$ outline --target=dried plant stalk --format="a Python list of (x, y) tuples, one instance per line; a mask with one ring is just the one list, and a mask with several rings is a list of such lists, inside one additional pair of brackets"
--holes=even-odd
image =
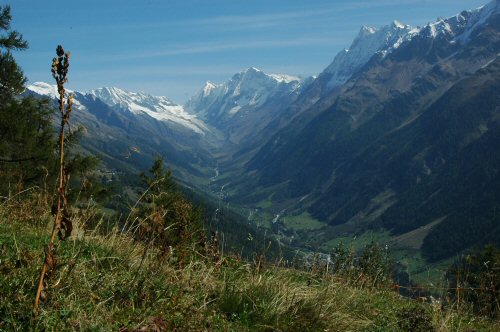
[(56, 81), (59, 95), (59, 109), (61, 116), (61, 122), (59, 136), (59, 163), (60, 169), (59, 174), (58, 197), (57, 206), (53, 207), (54, 221), (50, 242), (45, 249), (45, 258), (43, 263), (36, 295), (33, 310), (35, 317), (38, 311), (39, 303), (40, 299), (47, 297), (44, 291), (46, 280), (55, 269), (57, 260), (55, 243), (57, 234), (61, 239), (65, 239), (70, 235), (72, 228), (71, 222), (67, 216), (69, 211), (68, 210), (67, 201), (65, 191), (64, 152), (65, 132), (65, 128), (71, 114), (73, 101), (73, 95), (69, 95), (67, 102), (65, 100), (66, 93), (64, 85), (67, 81), (67, 75), (69, 67), (70, 52), (64, 52), (64, 49), (59, 45), (56, 50), (57, 54), (52, 63), (52, 75)]

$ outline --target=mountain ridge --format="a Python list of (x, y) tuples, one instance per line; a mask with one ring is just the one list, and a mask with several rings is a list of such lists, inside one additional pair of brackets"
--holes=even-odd
[[(452, 212), (453, 208), (467, 209), (476, 207), (461, 203), (452, 204), (445, 198), (461, 191), (449, 183), (461, 179), (452, 176), (452, 172), (466, 176), (464, 163), (465, 147), (450, 141), (433, 129), (436, 123), (441, 124), (443, 131), (480, 149), (474, 142), (493, 135), (495, 126), (494, 111), (481, 104), (477, 95), (462, 93), (483, 106), (480, 114), (463, 113), (477, 128), (457, 125), (450, 104), (443, 99), (447, 96), (458, 97), (459, 86), (475, 77), (495, 77), (485, 73), (496, 68), (500, 46), (499, 29), (499, 1), (495, 0), (475, 10), (465, 11), (446, 19), (441, 18), (420, 28), (413, 28), (396, 21), (381, 28), (362, 27), (349, 49), (339, 52), (330, 65), (318, 76), (304, 79), (283, 74), (267, 74), (254, 67), (243, 70), (224, 83), (217, 84), (209, 81), (183, 106), (176, 105), (165, 97), (155, 97), (139, 93), (129, 93), (124, 97), (113, 99), (121, 90), (96, 90), (84, 98), (97, 100), (101, 97), (109, 109), (104, 111), (118, 119), (124, 116), (130, 121), (141, 118), (151, 137), (142, 142), (149, 153), (165, 144), (175, 166), (185, 169), (176, 175), (188, 177), (196, 174), (197, 186), (213, 188), (229, 202), (251, 210), (250, 217), (258, 209), (274, 215), (272, 225), (279, 225), (281, 216), (306, 214), (323, 224), (321, 241), (328, 242), (335, 232), (357, 232), (371, 228), (383, 228), (395, 236), (428, 225), (435, 225), (424, 242), (427, 258), (435, 259), (451, 254), (437, 247), (440, 232), (454, 223), (467, 230), (468, 221)], [(166, 110), (178, 121), (163, 122), (154, 117)], [(122, 126), (123, 120), (116, 120), (124, 138), (131, 123)], [(483, 185), (487, 178), (479, 171), (473, 176)], [(489, 191), (482, 196), (480, 205), (489, 200), (493, 192)], [(166, 107), (145, 109), (153, 99), (155, 103)], [(182, 121), (187, 121), (198, 130), (183, 128)], [(452, 170), (447, 169), (450, 159), (459, 164)], [(435, 105), (441, 105), (448, 112), (440, 114)], [(433, 132), (434, 141), (429, 141), (425, 131)], [(429, 248), (439, 252), (441, 256), (429, 254)], [(414, 211), (405, 201), (421, 208)], [(494, 168), (494, 164), (485, 159), (484, 164)], [(469, 184), (471, 192), (476, 192), (475, 186)], [(215, 177), (207, 175), (215, 168)], [(405, 211), (413, 211), (416, 216), (408, 215)], [(491, 98), (493, 106), (499, 102)], [(271, 208), (259, 208), (271, 204)], [(437, 212), (429, 210), (432, 205)]]
[[(459, 142), (468, 139), (470, 144), (481, 139), (477, 129), (458, 124), (451, 106), (445, 102), (450, 93), (466, 80), (481, 73), (484, 68), (495, 69), (500, 47), (500, 17), (497, 1), (492, 3), (486, 19), (482, 25), (471, 24), (474, 30), (470, 31), (459, 28), (456, 33), (429, 34), (425, 27), (405, 43), (387, 54), (376, 54), (342, 86), (333, 90), (303, 112), (284, 129), (274, 135), (247, 164), (247, 174), (261, 189), (258, 196), (242, 188), (239, 199), (246, 202), (258, 202), (264, 193), (275, 198), (273, 203), (299, 214), (305, 211), (317, 219), (330, 224), (332, 237), (335, 232), (359, 232), (368, 228), (382, 228), (398, 235), (442, 219), (441, 224), (430, 231), (424, 252), (431, 259), (441, 259), (453, 253), (440, 246), (441, 232), (446, 228), (451, 239), (459, 237), (458, 229), (470, 231), (466, 226), (472, 221), (465, 215), (453, 213), (456, 209), (465, 211), (471, 208), (461, 195), (466, 195), (466, 191), (454, 187), (453, 183), (460, 183), (467, 177), (465, 151)], [(493, 96), (488, 103), (480, 103), (478, 97), (461, 92), (478, 103), (477, 111), (464, 101), (469, 108), (458, 108), (466, 117), (493, 136), (496, 129), (495, 117), (500, 101)], [(477, 186), (487, 186), (487, 177), (480, 172), (470, 174), (478, 183), (468, 182), (465, 188), (471, 192), (477, 192)], [(493, 192), (489, 189), (484, 194), (479, 195), (475, 206), (486, 206)], [(453, 246), (454, 253), (472, 245), (471, 241), (459, 241), (459, 246)], [(488, 215), (478, 213), (477, 218), (486, 226), (491, 224)], [(468, 33), (471, 38), (462, 44), (457, 42), (456, 37)], [(425, 133), (432, 128), (436, 130), (434, 140), (429, 140)], [(494, 168), (485, 155), (480, 154), (485, 166)], [(445, 135), (439, 135), (440, 130), (455, 136), (457, 143)], [(437, 104), (447, 109), (446, 118), (440, 113)], [(472, 13), (482, 13), (490, 7), (486, 6)], [(314, 84), (328, 84), (318, 78)], [(474, 145), (479, 153), (482, 145)], [(279, 194), (271, 188), (279, 188)], [(433, 174), (441, 174), (437, 179)], [(499, 243), (500, 237), (494, 238)], [(433, 128), (439, 123), (441, 127)]]

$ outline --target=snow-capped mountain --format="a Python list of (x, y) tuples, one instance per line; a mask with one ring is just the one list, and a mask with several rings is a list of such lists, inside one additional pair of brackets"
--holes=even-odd
[(272, 126), (272, 130), (266, 127), (283, 117), (283, 112), (315, 78), (304, 79), (286, 74), (268, 74), (258, 69), (251, 67), (236, 74), (228, 81), (221, 84), (216, 84), (212, 82), (207, 82), (204, 87), (185, 104), (185, 109), (194, 114), (221, 133), (225, 138), (224, 143), (253, 146), (259, 145), (254, 141), (257, 137), (264, 139), (277, 130), (278, 126)]
[(327, 80), (327, 87), (330, 89), (341, 85), (345, 82), (364, 65), (368, 62), (373, 55), (378, 52), (383, 51), (387, 52), (397, 47), (416, 32), (411, 26), (402, 24), (395, 20), (391, 25), (385, 26), (379, 29), (372, 27), (363, 26), (350, 47), (339, 52), (332, 63), (324, 70), (320, 77)]
[(363, 26), (350, 47), (339, 52), (335, 57), (333, 61), (319, 76), (318, 82), (322, 82), (327, 85), (323, 93), (327, 92), (334, 88), (343, 84), (364, 66), (374, 55), (378, 54), (383, 57), (397, 49), (402, 45), (408, 42), (416, 36), (433, 39), (443, 37), (450, 38), (450, 41), (455, 42), (466, 43), (475, 29), (485, 23), (491, 15), (499, 10), (500, 4), (499, 0), (494, 0), (486, 5), (477, 9), (468, 11), (464, 11), (447, 19), (441, 18), (420, 28), (414, 28), (396, 21), (389, 25), (379, 28)]
[(221, 84), (215, 84), (211, 82), (207, 82), (204, 87), (198, 93), (188, 100), (185, 106), (187, 110), (200, 116), (210, 122), (217, 119), (227, 119), (237, 116), (243, 116), (252, 109), (258, 108), (276, 98), (298, 95), (302, 89), (309, 81), (293, 76), (281, 74), (267, 74), (260, 70), (255, 68), (249, 68), (234, 75), (228, 82)]
[[(169, 165), (182, 182), (194, 178), (198, 180), (205, 178), (205, 174), (200, 170), (212, 163), (207, 148), (215, 139), (211, 131), (194, 115), (186, 113), (182, 106), (174, 104), (167, 97), (157, 97), (142, 93), (129, 92), (116, 88), (102, 88), (86, 93), (66, 90), (74, 95), (74, 105), (71, 117), (71, 126), (82, 126), (86, 128), (86, 133), (79, 144), (85, 152), (101, 155), (104, 165), (109, 168), (115, 168), (135, 173), (149, 168), (155, 155), (165, 156)], [(41, 82), (37, 82), (28, 86), (25, 94), (30, 95), (47, 97), (53, 100), (55, 108), (58, 96), (56, 86)], [(54, 117), (54, 125), (58, 126), (58, 119)]]
[(487, 4), (474, 10), (464, 11), (456, 15), (446, 19), (440, 17), (436, 22), (430, 23), (423, 27), (420, 32), (425, 36), (434, 38), (445, 35), (453, 37), (453, 42), (457, 41), (463, 44), (468, 42), (472, 33), (479, 27), (481, 27), (488, 19), (492, 15), (499, 12), (500, 8), (500, 0), (493, 0)]
[[(47, 83), (43, 82), (36, 82), (32, 84), (27, 86), (27, 90), (31, 91), (39, 95), (48, 97), (52, 99), (56, 99), (59, 98), (57, 87), (56, 85), (51, 85)], [(80, 109), (86, 109), (76, 97), (73, 101), (73, 105)], [(75, 94), (75, 92), (71, 90), (66, 89), (67, 94)]]
[(183, 106), (175, 104), (166, 97), (162, 96), (154, 96), (141, 92), (130, 92), (114, 87), (106, 87), (92, 90), (87, 94), (98, 98), (111, 107), (119, 109), (123, 109), (138, 115), (147, 115), (160, 121), (171, 121), (190, 129), (195, 132), (201, 134), (208, 130), (204, 123), (194, 115), (188, 113), (184, 110)]
[[(147, 116), (159, 121), (166, 122), (172, 122), (199, 134), (203, 134), (209, 129), (195, 115), (187, 113), (182, 106), (174, 103), (164, 96), (154, 96), (141, 92), (130, 92), (114, 87), (105, 87), (92, 90), (88, 93), (76, 92), (69, 90), (66, 92), (75, 94), (74, 105), (81, 108), (86, 108), (79, 100), (80, 99), (89, 97), (94, 99), (98, 99), (115, 110), (129, 112), (137, 116)], [(36, 82), (27, 86), (27, 90), (31, 91), (37, 94), (49, 97), (53, 99), (58, 98), (57, 86), (41, 82)]]
[[(36, 82), (32, 84), (27, 86), (27, 90), (33, 91), (39, 95), (45, 96), (50, 98), (54, 98), (54, 99), (59, 97), (56, 85), (51, 85), (47, 83), (43, 82)], [(65, 90), (69, 93), (73, 93), (73, 90)]]

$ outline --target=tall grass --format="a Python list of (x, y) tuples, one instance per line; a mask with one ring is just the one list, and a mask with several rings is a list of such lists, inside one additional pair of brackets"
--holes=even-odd
[[(499, 330), (500, 324), (460, 311), (443, 309), (403, 298), (387, 288), (366, 287), (342, 281), (336, 275), (285, 267), (268, 262), (258, 269), (252, 262), (245, 262), (231, 256), (206, 257), (203, 252), (193, 251), (184, 265), (180, 266), (173, 256), (165, 256), (161, 249), (149, 243), (136, 240), (91, 209), (83, 209), (75, 213), (73, 236), (58, 247), (59, 265), (53, 277), (46, 304), (42, 306), (32, 328), (36, 330), (153, 331), (399, 331), (408, 326), (431, 326), (435, 331)], [(37, 268), (44, 260), (43, 248), (50, 240), (49, 232), (52, 216), (38, 192), (32, 191), (0, 206), (0, 330), (21, 331), (29, 328), (32, 295), (37, 283), (36, 276)]]

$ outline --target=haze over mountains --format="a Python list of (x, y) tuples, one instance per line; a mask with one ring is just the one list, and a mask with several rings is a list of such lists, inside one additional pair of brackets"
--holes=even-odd
[[(110, 88), (101, 88), (85, 93), (75, 92), (76, 121), (84, 125), (90, 134), (83, 144), (88, 151), (101, 154), (108, 167), (134, 171), (147, 169), (155, 153), (163, 154), (181, 181), (202, 191), (224, 191), (225, 201), (249, 212), (249, 220), (265, 219), (292, 243), (321, 245), (337, 237), (359, 234), (368, 229), (389, 231), (394, 238), (421, 229), (413, 249), (421, 251), (429, 260), (443, 259), (483, 241), (500, 243), (500, 216), (496, 213), (500, 195), (500, 93), (500, 1), (494, 0), (480, 9), (465, 11), (446, 19), (440, 19), (421, 28), (413, 28), (396, 21), (382, 28), (363, 27), (349, 48), (338, 53), (331, 64), (316, 77), (301, 78), (280, 74), (267, 74), (253, 67), (236, 74), (227, 82), (220, 84), (209, 82), (183, 106), (174, 104), (168, 98)], [(303, 217), (323, 224), (302, 234), (302, 239), (297, 240), (297, 230), (287, 226), (286, 216), (296, 218)], [(33, 93), (54, 98), (53, 87), (45, 83), (35, 83), (27, 88)]]

